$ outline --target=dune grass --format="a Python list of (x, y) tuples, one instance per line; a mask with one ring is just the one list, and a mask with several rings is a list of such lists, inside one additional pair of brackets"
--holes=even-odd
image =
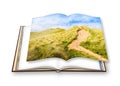
[(73, 26), (67, 30), (61, 28), (57, 28), (49, 29), (44, 31), (36, 32), (31, 32), (30, 35), (30, 39), (29, 43), (28, 52), (27, 61), (31, 61), (35, 60), (48, 58), (55, 57), (61, 58), (65, 60), (76, 57), (81, 58), (81, 57), (86, 58), (94, 59), (95, 60), (99, 60), (94, 57), (89, 55), (85, 52), (74, 50), (68, 50), (68, 45), (74, 40), (75, 40), (78, 34), (77, 33), (79, 30), (83, 29), (89, 32), (90, 34), (90, 36), (85, 40), (80, 43), (80, 47), (81, 46), (87, 49), (104, 57), (104, 58), (108, 58), (107, 55), (105, 44), (103, 33), (103, 31), (101, 29), (89, 28), (85, 26), (77, 27), (79, 26)]
[[(105, 43), (103, 31), (101, 29), (91, 28), (85, 26), (81, 26), (81, 29), (83, 29), (89, 32), (90, 34), (90, 36), (85, 40), (80, 43), (80, 47), (81, 46), (99, 55), (100, 55), (105, 58), (108, 59), (106, 48)], [(87, 58), (91, 59), (98, 60), (98, 59), (94, 57), (89, 55), (86, 53), (81, 51), (81, 52), (74, 50), (70, 50), (69, 53), (71, 56), (71, 58), (78, 57), (79, 58), (80, 57)]]
[[(108, 58), (106, 50), (105, 42), (104, 37), (103, 31), (100, 29), (90, 28), (86, 27), (82, 27), (82, 28), (88, 30), (90, 34), (90, 35), (86, 40), (81, 43), (80, 42), (80, 46), (82, 46), (87, 49), (91, 50), (91, 51), (100, 55), (104, 57), (104, 58)], [(87, 28), (88, 29), (86, 29), (86, 28)]]
[(72, 27), (68, 30), (64, 30), (59, 28), (46, 30), (46, 31), (37, 32), (33, 32), (31, 33), (28, 51), (28, 55), (27, 60), (29, 61), (34, 60), (47, 58), (54, 57), (59, 57), (65, 59), (65, 60), (69, 58), (69, 55), (67, 51), (67, 46), (71, 41), (75, 39), (77, 35), (77, 30), (78, 32), (79, 28), (80, 27), (74, 26)]

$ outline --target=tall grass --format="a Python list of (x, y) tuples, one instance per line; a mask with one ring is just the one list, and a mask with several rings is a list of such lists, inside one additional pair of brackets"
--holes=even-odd
[(108, 58), (107, 56), (105, 44), (103, 33), (103, 31), (101, 29), (89, 28), (85, 26), (77, 27), (79, 26), (73, 26), (67, 30), (60, 28), (54, 28), (43, 31), (37, 32), (31, 32), (30, 35), (30, 39), (29, 43), (28, 52), (27, 61), (31, 61), (33, 60), (49, 58), (54, 57), (63, 58), (61, 59), (67, 60), (71, 58), (78, 57), (78, 58), (82, 57), (84, 58), (97, 59), (92, 56), (86, 54), (85, 52), (73, 50), (68, 50), (68, 44), (70, 44), (76, 38), (78, 34), (76, 33), (80, 30), (83, 29), (89, 32), (90, 34), (90, 36), (85, 40), (80, 43), (80, 47), (81, 46), (87, 49), (104, 57), (104, 58)]
[(53, 57), (58, 57), (62, 58), (66, 60), (69, 58), (69, 55), (67, 51), (67, 46), (71, 41), (75, 39), (77, 35), (77, 30), (78, 32), (79, 28), (80, 27), (74, 26), (72, 27), (68, 30), (64, 30), (59, 28), (46, 30), (47, 31), (36, 32), (32, 33), (34, 32), (31, 33), (28, 51), (28, 55), (27, 59), (28, 61), (33, 60), (48, 58)]

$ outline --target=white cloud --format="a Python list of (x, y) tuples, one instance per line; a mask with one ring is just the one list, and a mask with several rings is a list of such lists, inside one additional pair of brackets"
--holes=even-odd
[(59, 27), (68, 28), (73, 25), (80, 25), (78, 26), (84, 25), (91, 26), (89, 27), (101, 28), (100, 18), (99, 17), (95, 17), (79, 14), (73, 14), (68, 16), (63, 14), (53, 14), (49, 15), (41, 17), (33, 18), (32, 21), (32, 29), (33, 33), (35, 31), (47, 30), (45, 29)]

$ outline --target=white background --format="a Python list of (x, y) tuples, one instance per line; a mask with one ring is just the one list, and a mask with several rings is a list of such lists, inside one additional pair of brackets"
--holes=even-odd
[[(120, 4), (119, 0), (0, 0), (0, 86), (23, 86), (21, 85), (28, 86), (38, 86), (36, 85), (43, 86), (93, 86), (106, 86), (104, 85), (119, 86), (120, 84), (120, 33)], [(38, 73), (40, 72), (34, 73), (15, 73), (11, 72), (11, 70), (13, 62), (14, 54), (16, 46), (18, 33), (19, 31), (19, 26), (22, 25), (30, 25), (32, 16), (33, 17), (37, 17), (45, 15), (52, 13), (63, 13), (68, 15), (72, 13), (79, 13), (86, 14), (94, 16), (98, 16), (102, 18), (103, 23), (106, 41), (109, 58), (109, 62), (107, 66), (108, 72), (104, 73), (57, 73), (53, 72), (45, 73)]]

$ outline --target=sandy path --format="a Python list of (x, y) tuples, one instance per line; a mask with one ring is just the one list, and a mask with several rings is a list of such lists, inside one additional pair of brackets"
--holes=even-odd
[(103, 57), (102, 56), (95, 53), (79, 45), (80, 43), (81, 42), (87, 38), (90, 34), (89, 32), (84, 30), (80, 30), (78, 33), (77, 39), (72, 42), (72, 43), (68, 45), (68, 50), (74, 49), (80, 51), (84, 52), (89, 55), (92, 56), (93, 56), (98, 59), (102, 61), (109, 61)]

